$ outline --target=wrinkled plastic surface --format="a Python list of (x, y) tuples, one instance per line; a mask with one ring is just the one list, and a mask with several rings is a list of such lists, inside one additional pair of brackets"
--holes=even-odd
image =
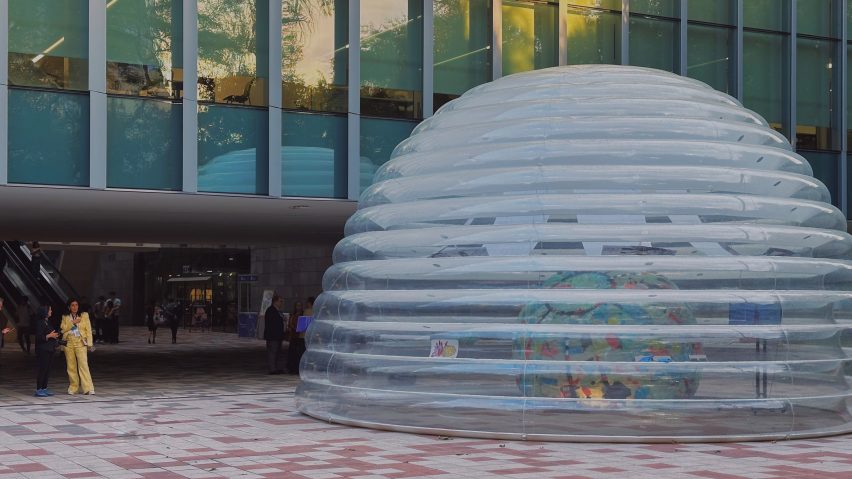
[(419, 125), (377, 174), (346, 227), (346, 238), (337, 245), (309, 331), (297, 397), (300, 411), (324, 420), (394, 430), (487, 437), (590, 441), (707, 441), (819, 436), (852, 430), (850, 335), (852, 267), (846, 221), (804, 159), (758, 115), (700, 82), (658, 71), (634, 67), (580, 66), (555, 68), (510, 76), (471, 90)]

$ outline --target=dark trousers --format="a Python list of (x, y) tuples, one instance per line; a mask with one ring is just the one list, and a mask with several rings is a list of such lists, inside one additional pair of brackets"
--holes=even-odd
[(289, 373), (294, 374), (298, 374), (299, 370), (299, 364), (302, 356), (305, 351), (305, 339), (300, 337), (295, 337), (290, 340), (288, 349), (287, 362), (287, 368)]
[(178, 325), (172, 325), (170, 326), (172, 338), (172, 343), (175, 344), (176, 342), (178, 329)]
[(37, 379), (37, 390), (46, 389), (48, 386), (48, 382), (52, 360), (54, 355), (53, 351), (37, 351), (37, 364), (38, 368)]
[(103, 327), (104, 319), (95, 317), (93, 324), (93, 341), (104, 341), (104, 336)]
[(32, 334), (29, 326), (20, 326), (17, 331), (18, 337), (18, 341), (21, 349), (29, 353), (31, 349), (31, 338)]
[(280, 355), (282, 344), (282, 340), (266, 340), (267, 355), (268, 367), (268, 372), (274, 372), (279, 370), (278, 363)]

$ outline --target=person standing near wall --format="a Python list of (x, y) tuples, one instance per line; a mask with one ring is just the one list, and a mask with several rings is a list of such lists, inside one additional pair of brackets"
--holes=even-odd
[(77, 394), (81, 387), (84, 394), (95, 394), (94, 388), (88, 365), (87, 353), (94, 350), (92, 346), (93, 342), (91, 326), (88, 314), (79, 312), (79, 302), (72, 297), (68, 302), (68, 313), (62, 317), (61, 329), (63, 338), (67, 343), (65, 347), (65, 353), (69, 383), (68, 394)]
[(93, 306), (92, 315), (93, 313), (94, 319), (93, 332), (94, 340), (98, 342), (104, 342), (105, 338), (104, 333), (104, 314), (106, 306), (106, 298), (103, 296), (99, 296), (97, 301)]
[(120, 318), (122, 310), (122, 303), (121, 299), (117, 297), (115, 291), (111, 291), (109, 294), (109, 300), (112, 304), (111, 314), (109, 320), (111, 330), (109, 342), (115, 344), (119, 342), (119, 334)]
[(52, 314), (52, 310), (50, 306), (41, 306), (34, 320), (35, 344), (38, 371), (37, 376), (37, 388), (35, 394), (36, 397), (46, 397), (54, 395), (48, 389), (48, 383), (51, 365), (57, 344), (58, 340), (59, 334), (50, 323), (50, 318)]
[(34, 313), (29, 303), (29, 298), (23, 295), (16, 311), (16, 326), (18, 333), (18, 341), (23, 353), (30, 354), (31, 350), (31, 338), (32, 334), (31, 325), (31, 318), (34, 314)]
[[(5, 337), (5, 335), (9, 332), (13, 331), (13, 328), (8, 327), (4, 325), (0, 331), (0, 336)], [(0, 298), (0, 311), (2, 311), (3, 307), (3, 298)]]
[(266, 342), (268, 366), (268, 374), (282, 374), (283, 372), (278, 366), (282, 343), (285, 336), (285, 329), (283, 316), (281, 312), (283, 305), (283, 300), (279, 295), (275, 294), (272, 298), (272, 303), (267, 309), (264, 315), (264, 338)]

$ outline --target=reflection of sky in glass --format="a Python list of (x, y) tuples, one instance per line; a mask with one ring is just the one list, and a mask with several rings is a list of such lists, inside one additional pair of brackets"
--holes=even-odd
[(378, 30), (384, 25), (401, 23), (407, 20), (409, 10), (407, 1), (395, 0), (365, 0), (361, 2), (360, 22), (362, 26), (360, 36), (362, 42), (369, 39)]
[(303, 79), (305, 84), (312, 85), (316, 84), (323, 78), (330, 83), (334, 77), (333, 60), (335, 45), (335, 19), (333, 15), (328, 16), (317, 14), (311, 18), (309, 23), (303, 26), (295, 25), (287, 28), (301, 30), (302, 50), (302, 57), (295, 65), (294, 72), (284, 72), (285, 77), (290, 73)]

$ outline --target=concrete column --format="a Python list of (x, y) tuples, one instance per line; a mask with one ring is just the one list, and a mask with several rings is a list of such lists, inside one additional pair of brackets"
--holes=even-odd
[(197, 61), (198, 55), (198, 43), (197, 0), (183, 0), (183, 84), (184, 88), (183, 93), (182, 115), (183, 137), (182, 154), (183, 162), (182, 175), (184, 192), (197, 192), (198, 184), (197, 178), (198, 170), (198, 77)]
[(104, 189), (107, 185), (107, 108), (106, 81), (106, 0), (90, 0), (88, 6), (89, 29), (88, 34), (88, 89), (90, 97), (90, 130), (89, 134), (90, 162), (90, 175), (89, 184), (90, 188)]
[(282, 52), (282, 33), (281, 29), (282, 7), (282, 0), (269, 0), (269, 39), (268, 54), (269, 58), (268, 65), (268, 96), (269, 102), (268, 115), (268, 149), (269, 153), (268, 164), (268, 195), (272, 197), (280, 197), (282, 192), (281, 141), (282, 117), (282, 74), (281, 70)]

